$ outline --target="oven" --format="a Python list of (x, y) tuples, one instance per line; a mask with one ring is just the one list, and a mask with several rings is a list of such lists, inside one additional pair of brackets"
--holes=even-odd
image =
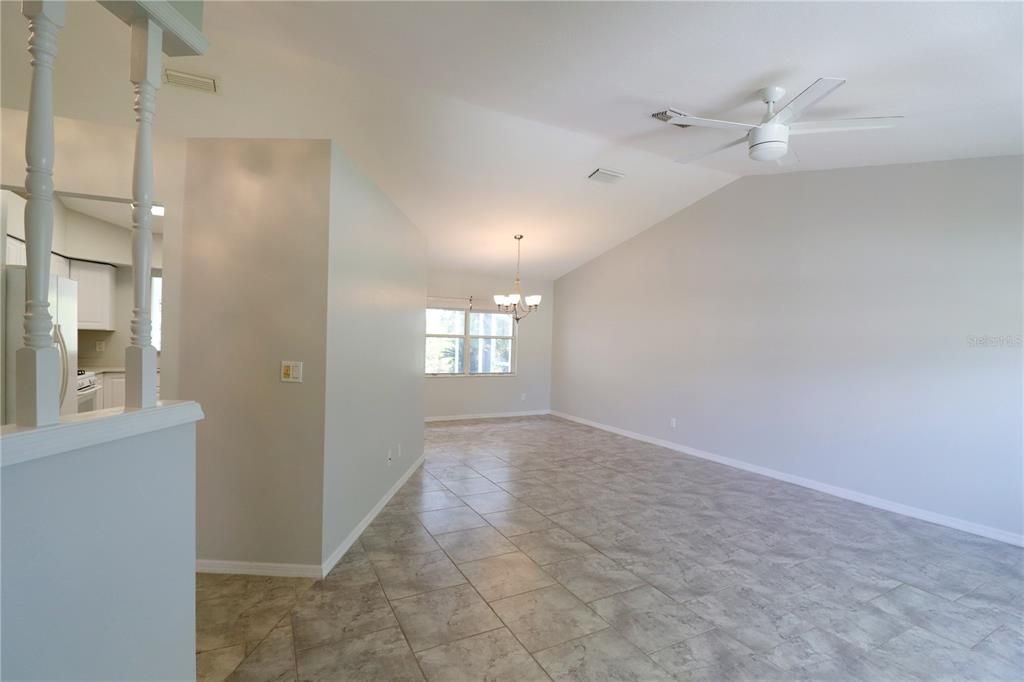
[(77, 397), (78, 401), (78, 412), (80, 413), (93, 411), (101, 409), (100, 396), (100, 385), (97, 381), (95, 373), (79, 370), (78, 379)]

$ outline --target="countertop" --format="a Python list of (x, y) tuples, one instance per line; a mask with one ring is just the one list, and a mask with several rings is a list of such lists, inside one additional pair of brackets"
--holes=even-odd
[(89, 366), (79, 365), (79, 369), (97, 374), (110, 373), (124, 373), (125, 369), (122, 365), (121, 367), (115, 366)]

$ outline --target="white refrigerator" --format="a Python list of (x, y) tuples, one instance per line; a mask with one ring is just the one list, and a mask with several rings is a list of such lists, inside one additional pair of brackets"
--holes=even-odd
[[(59, 396), (61, 416), (78, 413), (77, 386), (78, 352), (78, 285), (74, 280), (51, 274), (49, 293), (49, 310), (53, 323), (53, 336), (60, 358), (61, 366), (57, 385), (52, 388)], [(23, 345), (26, 281), (26, 268), (22, 266), (6, 266), (4, 274), (3, 420), (3, 424), (15, 423), (15, 400), (17, 380), (15, 354)]]

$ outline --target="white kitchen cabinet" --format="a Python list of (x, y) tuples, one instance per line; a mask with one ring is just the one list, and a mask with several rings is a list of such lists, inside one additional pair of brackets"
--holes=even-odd
[(103, 376), (103, 408), (125, 407), (125, 373), (121, 372), (105, 372)]
[(115, 268), (109, 265), (77, 260), (70, 260), (70, 278), (78, 282), (78, 328), (86, 330), (115, 330)]
[(5, 249), (5, 261), (6, 265), (21, 265), (23, 266), (27, 264), (27, 257), (26, 246), (24, 242), (7, 235)]
[(106, 406), (104, 374), (101, 373), (96, 376), (96, 384), (97, 390), (95, 400), (95, 407), (97, 410), (106, 408)]
[(51, 252), (50, 267), (50, 274), (66, 278), (70, 278), (70, 260), (62, 256), (52, 253)]
[[(7, 235), (5, 249), (5, 265), (19, 265), (23, 266), (27, 265), (27, 252), (25, 242)], [(50, 260), (50, 274), (66, 278), (70, 278), (70, 260), (54, 253), (51, 253)]]

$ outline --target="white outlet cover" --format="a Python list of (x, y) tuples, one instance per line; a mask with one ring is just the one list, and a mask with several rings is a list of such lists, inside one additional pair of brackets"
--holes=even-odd
[(96, 352), (104, 352), (105, 350), (105, 341), (97, 341), (95, 345)]
[(281, 361), (280, 382), (302, 383), (303, 365), (302, 361)]

